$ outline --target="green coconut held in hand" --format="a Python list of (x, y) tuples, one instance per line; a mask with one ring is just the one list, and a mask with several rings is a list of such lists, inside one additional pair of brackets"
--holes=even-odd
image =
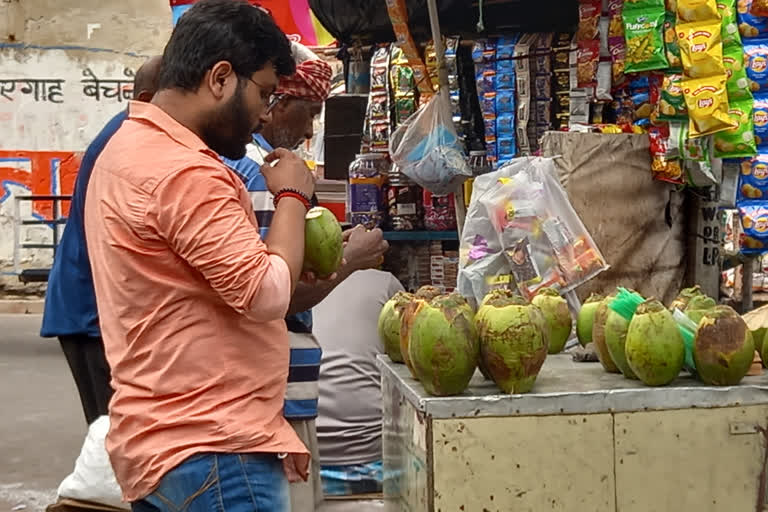
[(429, 394), (437, 396), (446, 396), (460, 394), (466, 389), (476, 368), (479, 354), (479, 344), (475, 327), (472, 320), (471, 309), (462, 297), (453, 295), (445, 295), (434, 298), (429, 302), (422, 300), (416, 300), (409, 324), (409, 358), (415, 375)]
[(400, 346), (400, 336), (401, 316), (405, 308), (413, 299), (413, 295), (407, 292), (400, 291), (387, 302), (383, 307), (380, 314), (378, 322), (378, 332), (384, 346), (385, 351), (392, 361), (400, 363), (404, 362)]
[(331, 211), (323, 207), (314, 207), (307, 212), (305, 219), (305, 252), (303, 270), (307, 272), (312, 272), (319, 278), (326, 278), (338, 270), (343, 256), (343, 245), (342, 230), (338, 221)]
[(601, 301), (598, 306), (594, 315), (592, 337), (592, 342), (594, 343), (599, 360), (606, 372), (613, 373), (619, 373), (620, 371), (611, 356), (606, 343), (605, 329), (607, 320), (610, 312), (609, 304), (617, 297), (615, 292)]
[(572, 320), (567, 302), (557, 291), (551, 288), (544, 288), (531, 300), (532, 304), (540, 308), (544, 316), (549, 332), (549, 343), (548, 354), (556, 354), (562, 351), (570, 335), (572, 328)]
[(737, 385), (749, 370), (753, 361), (755, 348), (752, 337), (743, 319), (730, 306), (716, 306), (702, 316), (696, 335), (694, 347), (694, 358), (698, 374), (702, 381), (709, 384), (722, 386)]
[(637, 309), (630, 323), (626, 339), (625, 350), (628, 363), (631, 369), (644, 384), (651, 386), (659, 386), (668, 384), (677, 377), (683, 366), (685, 351), (684, 342), (671, 312), (664, 307), (658, 300), (650, 299), (641, 304)]
[(542, 312), (537, 306), (528, 304), (520, 297), (507, 297), (499, 295), (483, 301), (484, 305), (478, 311), (475, 319), (480, 339), (481, 351), (480, 358), (495, 383), (506, 393), (526, 393), (531, 390), (547, 355), (548, 345), (548, 328)]
[(582, 346), (586, 346), (588, 343), (592, 342), (593, 324), (595, 314), (601, 302), (604, 298), (602, 295), (592, 294), (585, 302), (582, 306), (577, 316), (577, 336), (579, 341)]

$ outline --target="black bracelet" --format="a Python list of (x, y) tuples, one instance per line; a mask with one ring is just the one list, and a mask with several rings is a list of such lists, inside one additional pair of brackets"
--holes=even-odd
[(304, 193), (296, 189), (292, 188), (284, 188), (280, 190), (274, 196), (273, 203), (276, 208), (277, 206), (277, 201), (281, 194), (285, 193), (289, 193), (296, 194), (303, 198), (307, 202), (304, 204), (310, 205), (311, 208), (312, 203), (311, 199)]

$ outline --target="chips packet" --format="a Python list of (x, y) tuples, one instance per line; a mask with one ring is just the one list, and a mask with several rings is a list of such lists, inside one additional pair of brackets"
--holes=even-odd
[(758, 147), (764, 146), (768, 146), (768, 95), (764, 94), (759, 94), (755, 96), (752, 108), (752, 112), (754, 128), (754, 134), (755, 142)]
[(625, 30), (626, 50), (625, 73), (631, 73), (659, 69), (669, 68), (664, 42), (663, 32), (665, 13), (663, 5), (659, 7), (650, 7), (642, 9), (627, 9), (626, 5), (622, 14)]
[(768, 34), (768, 18), (752, 15), (750, 11), (754, 0), (737, 0), (737, 18), (739, 31), (742, 37), (746, 39), (760, 37)]
[(666, 56), (668, 61), (670, 70), (678, 70), (682, 69), (682, 64), (679, 44), (675, 27), (676, 22), (674, 14), (667, 12), (665, 16), (665, 21), (663, 30)]
[(745, 201), (765, 199), (768, 198), (768, 154), (764, 150), (752, 157), (743, 159), (740, 164), (739, 187), (737, 197), (737, 204)]
[(598, 38), (598, 27), (601, 14), (602, 4), (601, 0), (579, 0), (579, 22), (576, 34), (576, 41), (584, 41)]
[(661, 87), (658, 105), (658, 120), (675, 121), (673, 120), (684, 121), (688, 119), (688, 113), (681, 85), (684, 77), (681, 73), (668, 73), (664, 75)]
[(768, 0), (752, 0), (752, 4), (749, 11), (753, 16), (764, 17), (768, 16)]
[(724, 47), (727, 48), (730, 46), (741, 46), (741, 39), (737, 23), (735, 0), (718, 0), (717, 4), (717, 8), (722, 20), (721, 25), (721, 37)]
[(681, 156), (677, 149), (670, 146), (670, 128), (668, 124), (664, 123), (657, 126), (652, 126), (649, 131), (649, 137), (651, 161), (651, 168), (652, 174), (655, 179), (676, 184), (684, 184), (684, 179), (682, 167)]
[(744, 63), (749, 84), (750, 89), (752, 93), (768, 91), (768, 40), (764, 39), (758, 39), (745, 43), (743, 53), (745, 61)]
[(720, 14), (717, 8), (716, 0), (677, 0), (677, 14), (680, 21), (691, 22), (703, 21), (720, 20)]
[(714, 155), (718, 158), (736, 158), (751, 157), (755, 155), (757, 151), (754, 133), (754, 127), (752, 111), (753, 99), (743, 99), (745, 100), (730, 101), (729, 110), (728, 112), (732, 119), (738, 125), (733, 128), (717, 133), (713, 136), (714, 144)]
[(726, 88), (727, 77), (724, 74), (710, 77), (689, 79), (682, 82), (683, 91), (689, 115), (689, 123), (690, 137), (695, 138), (732, 128), (734, 124), (728, 113), (729, 106)]
[(664, 7), (665, 3), (664, 0), (624, 0), (624, 9), (636, 9), (655, 8), (659, 8)]
[(747, 99), (751, 99), (752, 95), (749, 82), (744, 64), (744, 55), (741, 47), (734, 46), (725, 48), (723, 60), (727, 78), (727, 89), (729, 100)]
[(676, 27), (681, 53), (682, 64), (687, 76), (694, 78), (701, 78), (721, 74), (725, 72), (722, 59), (723, 53), (720, 32), (721, 28), (719, 22), (701, 22), (678, 24)]

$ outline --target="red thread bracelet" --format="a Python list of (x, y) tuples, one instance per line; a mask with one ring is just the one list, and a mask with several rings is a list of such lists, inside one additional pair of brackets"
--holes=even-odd
[(291, 197), (296, 199), (300, 201), (305, 207), (308, 212), (312, 207), (311, 202), (302, 194), (295, 191), (285, 190), (278, 193), (275, 197), (273, 201), (275, 208), (277, 208), (278, 202), (284, 197)]

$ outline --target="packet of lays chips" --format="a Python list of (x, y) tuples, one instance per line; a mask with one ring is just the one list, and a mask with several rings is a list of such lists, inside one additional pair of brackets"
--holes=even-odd
[(744, 55), (746, 72), (749, 83), (750, 91), (755, 92), (768, 91), (768, 40), (764, 39), (756, 39), (745, 44), (743, 51)]
[(759, 94), (755, 96), (752, 109), (754, 128), (754, 137), (757, 146), (768, 146), (768, 95), (763, 94)]
[(735, 0), (718, 0), (717, 4), (717, 8), (722, 20), (721, 25), (721, 36), (724, 47), (735, 46), (741, 46), (741, 39), (738, 28), (736, 14)]
[(666, 68), (670, 65), (667, 60), (663, 34), (663, 29), (665, 14), (663, 4), (659, 7), (651, 7), (640, 9), (628, 9), (626, 4), (622, 15), (624, 23), (626, 44), (625, 73), (631, 73)]
[(727, 77), (727, 88), (729, 100), (740, 99), (748, 99), (752, 97), (750, 86), (750, 82), (747, 75), (744, 63), (744, 55), (741, 46), (732, 46), (726, 48), (723, 57), (723, 62)]
[(658, 119), (668, 121), (677, 120), (684, 121), (688, 119), (688, 114), (681, 84), (684, 76), (680, 73), (669, 73), (664, 75), (660, 91), (658, 103)]
[(665, 16), (664, 28), (663, 29), (665, 48), (667, 58), (670, 70), (678, 70), (682, 69), (682, 64), (679, 44), (677, 38), (677, 33), (675, 29), (675, 15), (669, 12), (667, 12)]
[(715, 0), (677, 0), (677, 14), (680, 21), (691, 22), (710, 20), (720, 20), (720, 15)]
[(713, 137), (714, 141), (714, 155), (718, 158), (735, 158), (750, 157), (756, 155), (756, 143), (754, 133), (754, 127), (752, 111), (753, 100), (749, 99), (730, 101), (729, 114), (734, 122), (738, 123), (738, 125), (728, 130), (716, 133)]
[(768, 246), (768, 205), (757, 202), (755, 203), (747, 203), (740, 206), (739, 210), (743, 231), (740, 240), (740, 248), (742, 253), (747, 254), (760, 254), (765, 253)]
[(689, 114), (690, 137), (698, 137), (711, 134), (732, 128), (734, 125), (728, 113), (728, 99), (726, 89), (726, 76), (724, 74), (711, 77), (690, 79), (682, 82), (683, 91)]
[(761, 200), (768, 199), (768, 154), (764, 153), (759, 153), (753, 157), (743, 159), (740, 165), (739, 188), (737, 198), (737, 203), (753, 200)]
[(704, 21), (691, 23), (677, 24), (676, 29), (680, 47), (682, 64), (687, 76), (694, 78), (706, 77), (724, 73), (723, 58), (723, 52), (721, 40), (721, 28), (719, 22)]
[(749, 12), (752, 6), (753, 0), (737, 0), (737, 18), (739, 31), (742, 37), (746, 39), (760, 37), (768, 34), (768, 18), (755, 16)]

